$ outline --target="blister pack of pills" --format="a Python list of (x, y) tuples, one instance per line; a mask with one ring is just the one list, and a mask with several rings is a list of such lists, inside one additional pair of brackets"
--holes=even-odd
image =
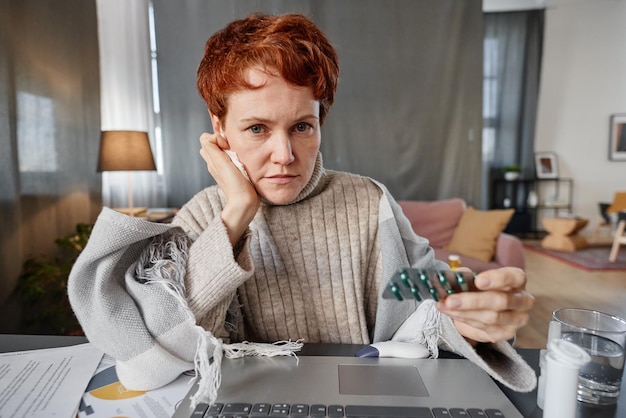
[(421, 301), (427, 299), (433, 299), (437, 301), (445, 299), (448, 295), (456, 293), (478, 291), (474, 283), (475, 273), (468, 271), (430, 270), (411, 268), (404, 268), (395, 272), (388, 282), (383, 294), (384, 299), (395, 299), (399, 301), (408, 300), (412, 300)]

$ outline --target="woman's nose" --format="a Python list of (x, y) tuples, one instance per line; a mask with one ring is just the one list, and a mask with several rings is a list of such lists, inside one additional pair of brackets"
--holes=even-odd
[(291, 163), (294, 159), (291, 141), (287, 133), (276, 133), (272, 141), (272, 162), (284, 165)]

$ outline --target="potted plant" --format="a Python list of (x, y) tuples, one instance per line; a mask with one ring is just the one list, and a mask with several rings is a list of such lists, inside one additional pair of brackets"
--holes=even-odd
[(518, 165), (509, 165), (503, 167), (504, 176), (505, 180), (511, 181), (519, 178), (521, 170), (521, 167)]
[(26, 332), (65, 335), (81, 335), (82, 331), (70, 305), (67, 293), (67, 283), (69, 274), (75, 261), (86, 245), (92, 230), (92, 225), (78, 223), (75, 233), (56, 239), (55, 243), (59, 248), (58, 254), (53, 257), (33, 257), (26, 260), (24, 264), (22, 273), (19, 278), (17, 290), (25, 310), (24, 327)]

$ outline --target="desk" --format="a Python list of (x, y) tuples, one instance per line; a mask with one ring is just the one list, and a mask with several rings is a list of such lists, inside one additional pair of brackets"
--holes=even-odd
[[(67, 346), (83, 343), (87, 341), (85, 337), (45, 336), (2, 334), (0, 338), (0, 352), (7, 352), (25, 350)], [(541, 409), (537, 407), (536, 402), (537, 392), (523, 393), (514, 392), (498, 383), (502, 390), (524, 417), (529, 418), (541, 418), (543, 414)], [(580, 406), (578, 418), (611, 418), (626, 417), (626, 383), (621, 388), (619, 404), (609, 407), (602, 407)], [(351, 356), (362, 347), (361, 345), (311, 344), (305, 344), (300, 354), (307, 355), (322, 355)], [(517, 349), (520, 354), (537, 373), (539, 368), (539, 349)], [(441, 352), (440, 358), (459, 358), (455, 354)]]

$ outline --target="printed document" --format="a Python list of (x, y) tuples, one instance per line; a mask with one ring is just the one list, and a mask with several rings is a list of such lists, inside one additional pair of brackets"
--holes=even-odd
[(89, 382), (104, 354), (89, 343), (72, 346), (37, 350), (4, 353), (0, 354), (0, 418), (11, 417), (47, 417), (70, 418), (76, 416), (80, 400)]
[(78, 418), (131, 417), (142, 417), (169, 418), (175, 413), (176, 407), (180, 404), (191, 387), (193, 376), (183, 374), (166, 386), (148, 391), (136, 391), (125, 388), (119, 381), (114, 366), (115, 360), (106, 354), (88, 385), (83, 396), (78, 413)]

